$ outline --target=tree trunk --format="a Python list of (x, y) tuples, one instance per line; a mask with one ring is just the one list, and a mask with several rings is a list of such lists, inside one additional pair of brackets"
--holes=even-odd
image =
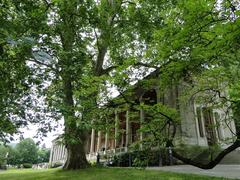
[(87, 132), (86, 134), (82, 128), (78, 129), (78, 127), (76, 121), (75, 113), (74, 108), (73, 93), (73, 89), (72, 85), (71, 78), (68, 74), (63, 76), (63, 80), (64, 96), (65, 94), (64, 100), (65, 110), (63, 114), (64, 116), (65, 130), (64, 139), (68, 153), (66, 162), (64, 166), (64, 169), (82, 169), (88, 167), (88, 162), (86, 158), (85, 149), (85, 145)]
[(64, 1), (58, 4), (59, 11), (59, 15), (61, 19), (60, 26), (58, 26), (57, 31), (60, 37), (63, 51), (60, 56), (59, 64), (61, 68), (61, 74), (63, 89), (63, 103), (62, 114), (64, 118), (64, 124), (65, 128), (63, 137), (68, 153), (66, 162), (63, 169), (81, 169), (85, 168), (89, 165), (87, 161), (85, 152), (86, 132), (87, 130), (77, 124), (77, 120), (81, 120), (76, 118), (75, 113), (74, 94), (73, 96), (74, 89), (74, 85), (73, 87), (75, 77), (73, 72), (74, 70), (74, 57), (75, 55), (73, 50), (75, 42), (81, 40), (76, 37), (77, 32), (77, 28), (81, 26), (76, 18), (73, 14), (78, 14), (78, 7), (80, 2), (76, 1)]
[(67, 160), (63, 168), (66, 169), (70, 170), (71, 169), (83, 169), (88, 167), (89, 165), (88, 161), (87, 161), (84, 148), (84, 144), (80, 143), (76, 144), (69, 144), (67, 147), (68, 154), (67, 156)]

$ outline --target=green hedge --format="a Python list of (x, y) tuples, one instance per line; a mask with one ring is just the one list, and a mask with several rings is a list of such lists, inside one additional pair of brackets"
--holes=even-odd
[(32, 164), (30, 163), (24, 163), (23, 166), (23, 168), (32, 168)]
[[(160, 164), (164, 165), (168, 165), (170, 163), (169, 160), (168, 154), (166, 149), (162, 149), (162, 150), (141, 151), (136, 151), (123, 153), (118, 155), (113, 158), (111, 166), (115, 166), (126, 167), (131, 166), (138, 167), (155, 166), (159, 166)], [(176, 164), (176, 160), (173, 159), (173, 163)]]
[(6, 164), (0, 164), (0, 169), (2, 170), (6, 170), (7, 168)]

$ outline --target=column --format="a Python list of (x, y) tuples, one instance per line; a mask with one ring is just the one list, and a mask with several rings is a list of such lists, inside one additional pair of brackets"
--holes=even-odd
[(101, 149), (101, 131), (98, 131), (98, 135), (97, 146), (97, 151), (98, 153)]
[(94, 148), (95, 142), (94, 144), (95, 140), (95, 129), (92, 129), (91, 136), (90, 150), (90, 154), (93, 153), (94, 153)]
[(62, 157), (63, 161), (65, 159), (64, 156), (65, 158), (64, 153), (65, 148), (63, 144), (62, 146)]
[(129, 110), (127, 110), (126, 113), (126, 134), (125, 149), (126, 153), (127, 151), (127, 149), (129, 144), (130, 130), (129, 115)]
[(123, 146), (124, 144), (124, 133), (121, 133), (121, 148), (125, 147)]
[(160, 88), (158, 86), (156, 89), (155, 87), (155, 91), (157, 96), (157, 103), (161, 103), (161, 95)]
[(56, 162), (55, 161), (55, 157), (56, 153), (55, 145), (53, 145), (53, 150), (52, 159), (52, 163)]
[(59, 145), (59, 153), (60, 151), (59, 156), (59, 160), (62, 160), (62, 145)]
[(50, 168), (52, 166), (52, 162), (53, 154), (53, 143), (51, 148), (50, 155), (49, 162)]
[(61, 160), (61, 145), (59, 145), (59, 160)]
[(58, 159), (58, 146), (56, 144), (55, 149), (55, 163)]
[[(140, 111), (140, 129), (142, 125), (142, 124), (144, 121), (144, 112), (142, 108)], [(143, 139), (143, 132), (140, 132), (140, 141), (144, 140)], [(142, 141), (140, 144), (140, 149), (142, 149)]]
[(107, 151), (108, 147), (108, 132), (106, 132), (105, 137), (105, 147), (104, 145), (105, 149), (105, 153)]
[(60, 145), (59, 145), (59, 160), (61, 160), (61, 155), (62, 151), (61, 153), (62, 146)]
[(65, 162), (65, 156), (66, 158), (65, 153), (65, 146), (63, 146), (63, 159)]
[(59, 145), (57, 145), (57, 161), (59, 161), (59, 157), (60, 153)]
[(68, 153), (66, 152), (68, 152), (66, 146), (64, 150), (66, 151), (64, 151), (65, 159), (66, 161)]
[(115, 136), (114, 147), (116, 150), (118, 139), (118, 133), (119, 119), (117, 110), (115, 110)]
[(56, 145), (56, 154), (55, 159), (56, 157), (55, 161), (58, 161), (58, 145)]

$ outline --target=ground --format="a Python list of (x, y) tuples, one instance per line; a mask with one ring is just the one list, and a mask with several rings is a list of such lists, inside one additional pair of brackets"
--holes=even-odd
[(0, 172), (0, 179), (3, 180), (66, 180), (122, 180), (159, 180), (157, 179), (164, 180), (224, 180), (224, 178), (216, 178), (204, 176), (196, 175), (185, 174), (181, 174), (169, 172), (150, 170), (140, 170), (131, 168), (90, 168), (90, 169), (74, 171), (64, 171), (59, 169), (39, 170), (8, 170), (4, 172)]
[(223, 177), (237, 179), (237, 178), (240, 179), (240, 165), (217, 165), (215, 168), (207, 170), (200, 169), (190, 165), (181, 165), (179, 166), (173, 166), (155, 167), (148, 168), (150, 169), (172, 172), (183, 173), (187, 173), (205, 175), (219, 177)]

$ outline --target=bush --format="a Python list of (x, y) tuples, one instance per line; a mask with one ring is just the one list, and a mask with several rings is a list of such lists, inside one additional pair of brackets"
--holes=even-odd
[(137, 153), (135, 158), (133, 160), (132, 166), (136, 167), (145, 168), (147, 167), (149, 162), (149, 158), (145, 153), (144, 151), (141, 151)]
[(0, 164), (0, 169), (2, 170), (6, 170), (7, 168), (8, 167), (4, 164)]
[[(138, 151), (128, 152), (117, 155), (115, 155), (112, 161), (109, 165), (112, 166), (129, 167), (127, 166), (141, 167), (143, 168), (147, 166), (159, 166), (160, 164), (164, 165), (168, 165), (169, 163), (169, 159), (168, 154), (166, 149), (163, 149), (159, 150), (150, 150)], [(174, 159), (173, 158), (173, 163), (176, 164), (176, 160)]]
[(32, 168), (32, 164), (30, 163), (24, 163), (23, 166), (23, 168)]

